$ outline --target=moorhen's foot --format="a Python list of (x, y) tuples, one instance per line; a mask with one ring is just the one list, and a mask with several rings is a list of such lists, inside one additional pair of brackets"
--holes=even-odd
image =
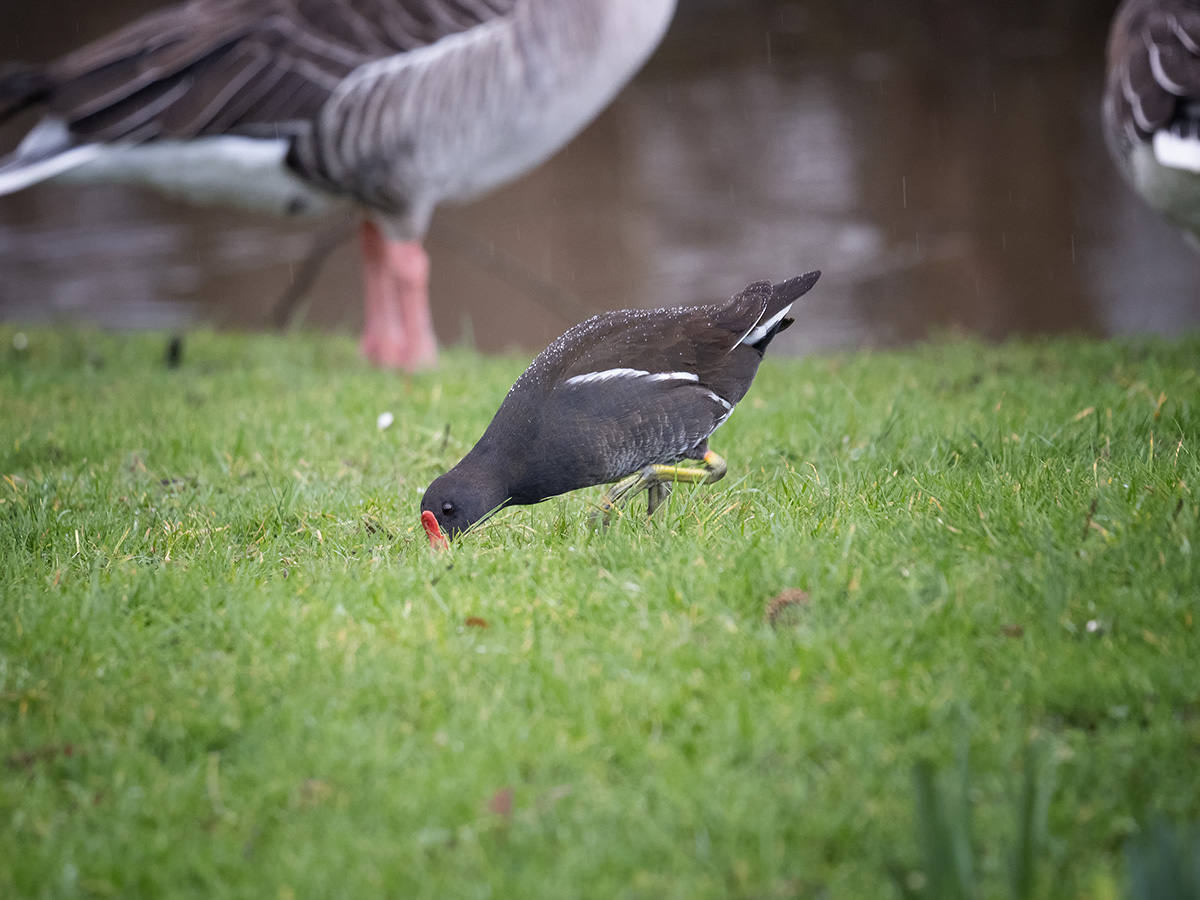
[(671, 485), (675, 483), (714, 483), (724, 477), (727, 471), (727, 462), (712, 450), (708, 450), (703, 458), (701, 467), (678, 465), (650, 465), (616, 483), (607, 491), (592, 515), (593, 522), (598, 520), (606, 527), (613, 513), (620, 504), (627, 502), (644, 489), (648, 494), (648, 515), (652, 515), (669, 494)]

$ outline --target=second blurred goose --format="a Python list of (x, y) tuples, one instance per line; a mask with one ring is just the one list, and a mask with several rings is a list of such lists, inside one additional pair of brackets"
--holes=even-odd
[(195, 202), (229, 204), (286, 215), (320, 212), (342, 204), (361, 209), (366, 312), (362, 351), (377, 364), (412, 370), (433, 362), (437, 352), (428, 309), (428, 260), (421, 243), (436, 204), (472, 197), (526, 172), (560, 148), (600, 111), (654, 50), (671, 19), (676, 0), (196, 0), (147, 15), (129, 26), (44, 66), (0, 67), (0, 122), (31, 106), (45, 113), (13, 154), (0, 160), (0, 195), (55, 177), (142, 183)]
[(1107, 78), (1103, 103), (1104, 126), (1109, 149), (1129, 182), (1150, 205), (1194, 236), (1200, 235), (1200, 3), (1195, 0), (1124, 0), (1114, 18), (1109, 38)]

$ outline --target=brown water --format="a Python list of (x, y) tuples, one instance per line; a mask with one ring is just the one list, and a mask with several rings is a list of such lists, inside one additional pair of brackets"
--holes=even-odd
[[(795, 352), (817, 347), (898, 344), (948, 329), (985, 334), (1176, 332), (1200, 326), (1200, 257), (1125, 188), (1103, 150), (1098, 111), (1105, 29), (1115, 3), (1056, 0), (960, 4), (940, 0), (756, 2), (682, 0), (680, 15), (658, 56), (609, 110), (563, 152), (536, 172), (470, 206), (440, 210), (430, 237), (435, 325), (443, 342), (535, 351), (590, 311), (626, 306), (675, 305), (719, 299), (754, 281), (820, 267), (825, 275), (779, 347)], [(119, 327), (179, 327), (192, 321), (247, 328), (267, 327), (272, 306), (294, 277), (320, 224), (300, 226), (223, 210), (196, 210), (131, 188), (42, 186), (0, 200), (0, 318), (22, 321), (78, 320)], [(52, 21), (31, 4), (0, 4), (0, 58), (46, 58), (151, 6), (150, 0), (59, 0)], [(349, 242), (333, 255), (309, 297), (306, 323), (356, 331), (362, 313), (356, 248)], [(12, 146), (18, 131), (0, 133), (0, 146)]]

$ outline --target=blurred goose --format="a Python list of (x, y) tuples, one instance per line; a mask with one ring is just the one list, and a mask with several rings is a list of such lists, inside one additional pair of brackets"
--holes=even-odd
[(193, 202), (227, 204), (287, 215), (324, 212), (343, 204), (361, 209), (366, 312), (361, 351), (377, 364), (411, 370), (434, 362), (437, 350), (428, 309), (428, 259), (421, 244), (435, 206), (444, 200), (465, 200), (514, 178), (549, 157), (597, 115), (657, 46), (673, 14), (676, 0), (193, 0), (145, 16), (123, 29), (43, 66), (11, 65), (0, 69), (0, 122), (32, 106), (46, 111), (14, 152), (0, 160), (0, 195), (53, 178), (138, 182)]
[(1107, 78), (1103, 104), (1104, 126), (1109, 149), (1128, 181), (1149, 204), (1194, 236), (1200, 236), (1200, 2), (1196, 0), (1124, 0), (1115, 16), (1109, 37)]

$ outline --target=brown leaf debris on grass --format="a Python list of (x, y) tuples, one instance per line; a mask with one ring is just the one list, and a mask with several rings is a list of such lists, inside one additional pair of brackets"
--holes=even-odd
[(765, 611), (765, 621), (773, 627), (778, 627), (789, 609), (808, 607), (810, 600), (809, 595), (804, 591), (793, 587), (782, 591), (767, 603)]

